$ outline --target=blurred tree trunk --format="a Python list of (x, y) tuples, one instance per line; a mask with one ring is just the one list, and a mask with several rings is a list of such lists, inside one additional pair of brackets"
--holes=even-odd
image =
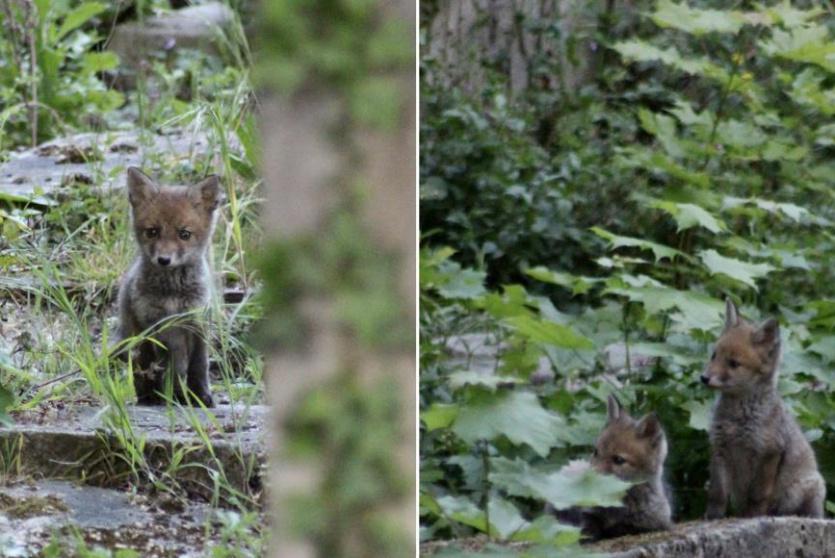
[[(354, 93), (370, 81), (393, 88), (398, 108), (394, 125), (371, 126), (356, 117), (339, 83), (313, 78), (289, 93), (272, 91), (262, 98), (263, 173), (266, 200), (262, 218), (269, 246), (263, 258), (273, 258), (274, 276), (264, 275), (266, 295), (288, 302), (275, 308), (266, 323), (280, 329), (289, 323), (295, 332), (276, 341), (277, 348), (266, 355), (266, 385), (273, 414), (269, 489), (275, 527), (269, 555), (283, 558), (389, 556), (414, 556), (416, 535), (415, 467), (416, 319), (416, 163), (415, 78), (413, 63), (350, 78)], [(399, 316), (394, 339), (371, 338), (345, 317), (344, 276), (363, 276), (368, 261), (385, 267), (392, 284), (391, 307), (381, 312)], [(399, 0), (376, 5), (373, 18), (403, 25), (400, 38), (414, 54), (415, 6), (411, 0)], [(288, 442), (313, 419), (319, 422), (311, 441), (317, 447), (315, 455), (299, 456), (288, 450)], [(352, 286), (351, 296), (370, 301), (367, 310), (372, 311), (379, 284), (373, 277)], [(321, 415), (311, 419), (305, 406), (308, 401), (329, 401)], [(351, 484), (354, 478), (378, 483), (379, 492)], [(356, 237), (343, 238), (354, 229), (341, 227), (346, 222), (360, 224)], [(374, 443), (388, 440), (393, 447), (373, 448)], [(270, 53), (270, 60), (279, 64), (282, 53)], [(393, 466), (397, 479), (384, 471)], [(309, 275), (293, 276), (302, 267)], [(373, 30), (357, 29), (370, 38)], [(339, 263), (334, 274), (331, 259)], [(311, 504), (298, 506), (299, 499)]]
[(534, 85), (571, 92), (591, 78), (596, 53), (601, 50), (594, 40), (593, 33), (602, 14), (614, 9), (614, 2), (586, 2), (578, 0), (437, 0), (422, 3), (421, 12), (422, 39), (421, 57), (433, 61), (426, 79), (437, 80), (450, 87), (459, 87), (471, 95), (482, 90), (491, 72), (506, 78), (511, 92), (517, 93)]

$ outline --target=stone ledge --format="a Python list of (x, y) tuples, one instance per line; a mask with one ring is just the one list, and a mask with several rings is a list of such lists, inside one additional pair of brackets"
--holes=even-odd
[(745, 557), (768, 558), (826, 558), (835, 556), (835, 521), (792, 517), (733, 519), (708, 522), (702, 521), (677, 524), (672, 531), (652, 533), (645, 535), (624, 537), (589, 546), (589, 550), (607, 552), (613, 558), (740, 558)]

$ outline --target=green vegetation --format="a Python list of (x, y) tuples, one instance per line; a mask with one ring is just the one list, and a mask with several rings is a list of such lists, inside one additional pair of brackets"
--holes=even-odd
[[(559, 509), (576, 503), (561, 467), (571, 459), (587, 457), (605, 418), (605, 396), (614, 391), (635, 414), (657, 411), (671, 443), (667, 466), (678, 521), (703, 515), (709, 451), (706, 432), (713, 395), (697, 381), (721, 324), (723, 298), (730, 295), (750, 319), (778, 316), (783, 330), (784, 355), (778, 387), (814, 446), (830, 494), (835, 493), (835, 405), (832, 374), (835, 285), (829, 255), (833, 250), (833, 101), (835, 32), (828, 3), (738, 3), (732, 11), (723, 3), (658, 1), (619, 11), (618, 3), (582, 8), (579, 25), (565, 38), (559, 25), (518, 14), (519, 28), (546, 43), (561, 38), (579, 53), (566, 61), (540, 52), (529, 53), (529, 76), (563, 76), (579, 61), (592, 61), (577, 87), (560, 87), (559, 80), (533, 79), (527, 89), (512, 92), (494, 60), (466, 59), (457, 63), (481, 67), (486, 77), (478, 90), (468, 94), (437, 79), (422, 80), (421, 164), (420, 373), (421, 541), (487, 535), (493, 540), (531, 542), (521, 550), (508, 545), (501, 555), (526, 556), (557, 547), (573, 549), (579, 534), (543, 512), (546, 502)], [(498, 348), (497, 362), (473, 354), (452, 358), (448, 343), (464, 333), (487, 333)], [(600, 478), (590, 479), (581, 494), (591, 503), (611, 496)], [(422, 76), (441, 76), (439, 61), (426, 54), (421, 59)], [(443, 556), (473, 556), (452, 546)]]
[[(214, 306), (210, 340), (214, 391), (244, 418), (250, 405), (263, 403), (262, 361), (250, 343), (250, 329), (263, 313), (254, 294), (260, 282), (247, 256), (261, 244), (256, 212), (260, 197), (256, 166), (257, 138), (250, 81), (250, 52), (239, 17), (220, 39), (221, 55), (179, 48), (153, 58), (136, 73), (122, 64), (115, 53), (102, 49), (113, 26), (118, 22), (168, 10), (168, 2), (143, 1), (121, 13), (115, 3), (37, 0), (0, 2), (0, 26), (9, 31), (0, 40), (0, 91), (0, 146), (4, 160), (15, 149), (77, 132), (94, 133), (96, 147), (89, 150), (70, 145), (69, 149), (87, 165), (84, 177), (76, 177), (48, 193), (37, 187), (34, 201), (0, 192), (0, 387), (0, 418), (22, 421), (68, 408), (95, 405), (104, 408), (103, 444), (110, 448), (78, 465), (88, 481), (108, 486), (130, 486), (166, 501), (184, 503), (197, 494), (214, 508), (206, 517), (206, 540), (218, 540), (213, 556), (260, 556), (265, 538), (260, 486), (239, 487), (214, 450), (214, 435), (222, 426), (200, 419), (198, 411), (169, 402), (169, 412), (184, 415), (198, 442), (175, 448), (165, 459), (149, 458), (151, 444), (134, 425), (126, 407), (134, 401), (132, 369), (107, 355), (117, 325), (114, 302), (118, 280), (134, 256), (134, 242), (128, 221), (128, 205), (124, 191), (103, 191), (99, 187), (106, 179), (124, 185), (124, 166), (105, 170), (101, 151), (118, 131), (136, 132), (144, 169), (164, 183), (192, 183), (212, 172), (222, 175), (226, 198), (215, 235), (213, 258), (221, 289)], [(154, 145), (154, 136), (181, 132), (187, 141), (201, 140), (203, 148), (180, 154)], [(12, 443), (2, 451), (0, 481), (5, 482), (22, 474), (18, 446)], [(77, 540), (77, 556), (134, 556), (131, 550), (110, 551), (87, 547), (93, 543)], [(137, 87), (123, 92), (111, 87), (116, 74), (135, 78)], [(238, 460), (247, 477), (257, 478), (257, 464), (239, 451)], [(49, 547), (46, 556), (64, 556), (69, 551), (60, 538)], [(236, 296), (225, 302), (222, 292), (235, 290)]]

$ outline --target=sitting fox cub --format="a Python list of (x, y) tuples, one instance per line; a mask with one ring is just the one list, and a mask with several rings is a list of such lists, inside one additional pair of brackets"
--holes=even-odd
[[(119, 338), (124, 339), (140, 333), (171, 316), (207, 308), (212, 284), (207, 255), (213, 233), (215, 214), (220, 198), (220, 184), (217, 176), (210, 176), (194, 186), (159, 186), (135, 167), (126, 172), (133, 227), (140, 253), (124, 277), (119, 290)], [(191, 318), (171, 326), (163, 326), (152, 334), (165, 348), (146, 340), (138, 346), (138, 367), (133, 378), (139, 404), (158, 404), (162, 402), (159, 395), (165, 387), (165, 375), (171, 372), (175, 392), (181, 400), (184, 396), (179, 389), (180, 379), (185, 379), (187, 387), (204, 405), (213, 406), (209, 385), (207, 348), (198, 320)]]
[(712, 449), (706, 518), (711, 519), (724, 517), (729, 500), (736, 514), (747, 516), (772, 515), (794, 515), (822, 517), (825, 494), (825, 483), (818, 471), (814, 453), (800, 428), (784, 406), (776, 388), (778, 362), (780, 355), (780, 335), (778, 322), (773, 318), (757, 326), (741, 318), (734, 303), (726, 300), (726, 324), (701, 379), (704, 384), (719, 391), (710, 430), (710, 438)]
[(594, 539), (608, 538), (637, 533), (668, 529), (672, 526), (671, 510), (662, 480), (663, 466), (667, 453), (666, 437), (659, 421), (653, 412), (638, 420), (633, 419), (623, 408), (614, 396), (610, 395), (607, 403), (608, 421), (597, 441), (591, 463), (597, 472), (615, 475), (622, 480), (636, 482), (627, 492), (623, 501), (623, 507), (597, 507), (583, 510), (582, 533)]

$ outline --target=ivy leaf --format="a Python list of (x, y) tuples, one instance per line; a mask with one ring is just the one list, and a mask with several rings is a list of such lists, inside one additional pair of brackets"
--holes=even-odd
[(676, 123), (674, 118), (660, 113), (655, 113), (641, 107), (638, 112), (639, 119), (643, 129), (657, 138), (667, 153), (672, 157), (679, 159), (683, 157), (685, 153), (681, 145), (676, 136)]
[(544, 499), (557, 509), (564, 509), (576, 506), (598, 506), (617, 507), (622, 505), (620, 501), (632, 484), (612, 476), (599, 474), (582, 462), (573, 462), (558, 471), (547, 472), (530, 466), (527, 462), (517, 458), (512, 461), (505, 458), (496, 458), (491, 460), (491, 469), (489, 480), (512, 496)]
[(544, 409), (533, 392), (513, 392), (491, 394), (471, 401), (460, 409), (452, 430), (467, 443), (474, 443), (480, 440), (490, 440), (503, 435), (516, 444), (526, 444), (542, 457), (546, 456), (551, 448), (563, 445), (561, 430), (566, 425), (562, 417)]
[(701, 251), (699, 255), (702, 261), (708, 269), (712, 275), (720, 274), (745, 284), (751, 287), (755, 290), (758, 290), (755, 280), (764, 277), (775, 268), (769, 264), (763, 263), (751, 263), (723, 256), (714, 249)]
[(655, 257), (656, 262), (666, 258), (671, 259), (677, 256), (686, 256), (682, 252), (667, 246), (650, 241), (637, 238), (617, 235), (598, 227), (591, 227), (590, 230), (600, 237), (608, 241), (612, 249), (623, 247), (633, 247), (651, 250)]

